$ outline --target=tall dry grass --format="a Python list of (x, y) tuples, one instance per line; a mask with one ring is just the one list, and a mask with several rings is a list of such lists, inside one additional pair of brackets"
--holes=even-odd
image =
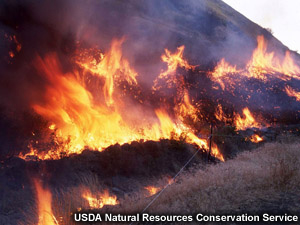
[[(174, 214), (178, 213), (182, 214), (199, 213), (236, 213), (247, 212), (251, 213), (276, 212), (291, 212), (298, 213), (300, 205), (300, 142), (294, 143), (269, 143), (254, 151), (241, 153), (235, 158), (224, 163), (209, 166), (204, 170), (199, 170), (195, 169), (192, 175), (187, 173), (181, 176), (176, 183), (168, 187), (165, 191), (146, 212), (161, 214), (165, 213)], [(151, 199), (140, 198), (135, 200), (130, 198), (124, 199), (119, 207), (118, 211), (128, 213), (141, 212)]]
[[(286, 138), (284, 143), (268, 143), (254, 151), (241, 153), (235, 158), (224, 163), (214, 164), (209, 166), (204, 170), (195, 167), (192, 171), (188, 171), (181, 175), (174, 184), (168, 187), (160, 197), (145, 211), (154, 214), (191, 214), (195, 213), (220, 214), (246, 213), (259, 214), (267, 212), (272, 213), (299, 213), (300, 203), (300, 142), (290, 143)], [(145, 193), (142, 191), (126, 197), (120, 200), (120, 204), (116, 207), (108, 207), (101, 210), (101, 212), (132, 214), (144, 211), (143, 210), (154, 197), (146, 197)], [(69, 194), (68, 200), (63, 202), (74, 201), (71, 195), (76, 195), (77, 190), (73, 189)], [(93, 179), (88, 179), (87, 185), (96, 188)], [(166, 181), (158, 181), (157, 184), (161, 184)], [(69, 220), (66, 224), (74, 223)], [(63, 209), (62, 204), (59, 208)]]

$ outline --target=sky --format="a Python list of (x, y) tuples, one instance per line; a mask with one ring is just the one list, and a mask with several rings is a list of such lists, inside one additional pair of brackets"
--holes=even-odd
[(300, 52), (300, 0), (222, 0), (226, 3), (249, 19), (256, 23), (265, 28), (271, 28), (275, 37), (292, 50)]

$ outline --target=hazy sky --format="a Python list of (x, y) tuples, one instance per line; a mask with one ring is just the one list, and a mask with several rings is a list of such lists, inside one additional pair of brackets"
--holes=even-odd
[(226, 3), (249, 19), (265, 28), (271, 28), (275, 37), (292, 50), (298, 50), (300, 53), (300, 0), (222, 0)]

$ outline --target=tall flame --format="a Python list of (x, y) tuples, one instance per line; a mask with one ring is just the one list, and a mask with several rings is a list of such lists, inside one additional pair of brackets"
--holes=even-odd
[(129, 62), (125, 59), (122, 53), (121, 47), (125, 39), (119, 40), (113, 40), (110, 49), (105, 55), (101, 54), (100, 56), (101, 60), (99, 63), (95, 60), (84, 62), (80, 61), (83, 59), (78, 59), (77, 63), (82, 67), (93, 73), (95, 76), (99, 76), (105, 78), (104, 88), (103, 92), (107, 105), (112, 105), (114, 101), (113, 98), (114, 87), (117, 80), (121, 78), (125, 80), (130, 83), (137, 83), (136, 79), (137, 73), (129, 66)]
[[(224, 91), (227, 83), (231, 85), (238, 84), (241, 77), (242, 78), (252, 78), (261, 80), (265, 82), (270, 78), (275, 78), (280, 79), (286, 81), (292, 78), (300, 80), (300, 68), (295, 63), (289, 51), (286, 51), (285, 56), (283, 60), (281, 60), (276, 56), (274, 52), (267, 52), (267, 43), (263, 36), (257, 36), (257, 48), (253, 52), (252, 57), (244, 69), (237, 70), (236, 66), (232, 66), (223, 59), (218, 63), (214, 70), (211, 74), (213, 81), (218, 83)], [(233, 76), (237, 74), (239, 76)]]
[[(58, 148), (37, 154), (37, 150), (31, 149), (30, 155), (34, 154), (43, 159), (55, 159), (60, 158), (61, 154), (68, 155), (82, 152), (87, 145), (91, 149), (100, 150), (117, 143), (121, 144), (128, 143), (137, 140), (158, 140), (162, 138), (172, 138), (179, 139), (184, 133), (187, 142), (195, 144), (202, 148), (208, 149), (207, 141), (199, 138), (195, 135), (193, 129), (184, 124), (183, 120), (187, 116), (191, 117), (195, 122), (197, 119), (196, 110), (191, 103), (187, 90), (184, 91), (180, 101), (179, 108), (175, 109), (174, 119), (171, 119), (163, 106), (155, 110), (153, 117), (145, 118), (141, 115), (137, 114), (132, 107), (128, 107), (124, 108), (124, 103), (120, 99), (121, 92), (117, 91), (114, 95), (118, 96), (117, 100), (113, 100), (113, 95), (107, 95), (104, 93), (113, 93), (107, 90), (102, 94), (105, 96), (106, 104), (96, 101), (92, 92), (85, 87), (86, 83), (81, 79), (79, 71), (75, 71), (71, 73), (63, 73), (58, 62), (56, 55), (52, 54), (47, 56), (43, 59), (38, 57), (36, 61), (36, 66), (39, 71), (44, 74), (47, 84), (44, 97), (45, 101), (39, 102), (35, 102), (32, 106), (34, 110), (45, 118), (50, 122), (49, 131), (54, 132), (56, 140), (59, 144)], [(108, 56), (104, 55), (100, 57), (102, 60), (92, 66), (88, 63), (80, 63), (80, 66), (100, 77), (105, 77), (105, 82), (104, 87), (114, 87), (114, 82), (124, 79), (133, 85), (137, 84), (135, 78), (137, 74), (131, 69), (128, 62), (122, 55), (120, 48), (122, 41), (117, 42), (113, 41), (111, 50), (108, 52)], [(178, 65), (188, 68), (192, 68), (182, 57), (183, 46), (179, 48), (177, 53), (173, 54), (166, 50), (166, 56), (162, 58), (169, 63), (167, 73), (171, 73)], [(127, 115), (131, 114), (133, 109), (136, 115), (133, 122), (129, 120)], [(215, 152), (214, 154), (220, 158), (221, 156)], [(140, 123), (136, 123), (138, 119)]]
[(37, 195), (38, 209), (39, 220), (38, 221), (38, 225), (57, 225), (58, 223), (56, 219), (53, 214), (52, 209), (52, 196), (50, 191), (46, 189), (43, 188), (40, 182), (36, 179), (33, 180), (34, 183)]
[(197, 109), (191, 104), (191, 101), (187, 90), (185, 88), (183, 92), (183, 98), (182, 96), (181, 100), (175, 109), (176, 112), (178, 116), (181, 121), (184, 121), (185, 117), (187, 117), (191, 118), (193, 122), (196, 122), (198, 119), (197, 113)]
[[(37, 59), (37, 67), (45, 75), (49, 84), (46, 89), (45, 96), (47, 101), (37, 103), (32, 105), (33, 109), (39, 114), (51, 121), (50, 130), (56, 129), (56, 136), (68, 144), (57, 151), (51, 152), (51, 154), (57, 153), (57, 155), (52, 155), (50, 158), (58, 158), (60, 151), (68, 150), (67, 154), (76, 153), (80, 153), (86, 145), (93, 149), (101, 150), (113, 144), (118, 143), (122, 144), (139, 139), (151, 139), (153, 133), (151, 129), (144, 131), (148, 134), (142, 134), (138, 132), (131, 127), (123, 120), (121, 115), (116, 108), (111, 108), (95, 103), (92, 93), (88, 91), (77, 77), (70, 73), (64, 74), (61, 70), (55, 55), (49, 55), (44, 60), (40, 58)], [(49, 154), (42, 157), (44, 159), (49, 158), (50, 151)]]
[(242, 117), (238, 114), (236, 114), (235, 121), (235, 125), (237, 130), (246, 130), (248, 128), (253, 128), (251, 127), (260, 128), (261, 126), (262, 125), (258, 123), (253, 116), (249, 109), (247, 107), (243, 109), (243, 117)]
[(274, 52), (267, 52), (267, 43), (263, 36), (258, 36), (257, 39), (258, 46), (254, 51), (252, 57), (247, 66), (249, 72), (249, 76), (259, 79), (264, 80), (268, 79), (266, 75), (270, 74), (275, 76), (280, 79), (285, 80), (292, 78), (300, 79), (300, 69), (294, 62), (290, 55), (290, 51), (287, 51), (284, 59), (281, 63), (280, 59), (275, 56)]

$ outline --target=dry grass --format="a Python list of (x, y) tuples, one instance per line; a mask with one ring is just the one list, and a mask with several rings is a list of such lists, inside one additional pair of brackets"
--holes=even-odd
[[(206, 169), (194, 167), (180, 176), (175, 183), (168, 187), (164, 192), (146, 212), (155, 214), (173, 214), (214, 213), (222, 214), (227, 213), (262, 213), (266, 212), (279, 213), (286, 212), (297, 213), (300, 206), (300, 141), (292, 138), (282, 138), (280, 142), (270, 143), (250, 152), (242, 152), (234, 158), (223, 163), (208, 165)], [(102, 192), (103, 183), (93, 173), (88, 174), (78, 174), (80, 182), (77, 186), (52, 190), (53, 198), (52, 210), (60, 224), (73, 224), (70, 214), (79, 208), (88, 209), (88, 203), (81, 197), (82, 189), (88, 187), (92, 193)], [(34, 224), (37, 218), (35, 197), (31, 194), (7, 189), (5, 198), (1, 200), (0, 208), (4, 214), (0, 213), (0, 224)], [(153, 197), (148, 197), (144, 189), (133, 195), (125, 195), (118, 206), (103, 207), (100, 212), (125, 213), (135, 213), (142, 212), (145, 206), (150, 202)], [(17, 217), (11, 212), (21, 204), (27, 208), (20, 212), (16, 212)], [(155, 186), (162, 186), (166, 184), (166, 179), (158, 180)]]
[[(300, 142), (291, 144), (283, 143), (270, 143), (254, 151), (242, 153), (235, 158), (224, 163), (209, 166), (206, 170), (196, 170), (193, 175), (184, 175), (179, 178), (178, 182), (168, 188), (147, 211), (151, 213), (177, 213), (186, 214), (203, 212), (208, 213), (234, 213), (243, 212), (256, 213), (282, 211), (297, 212), (300, 205), (300, 172), (299, 168), (300, 158)], [(150, 200), (145, 198), (135, 199), (127, 198), (123, 203), (118, 210), (121, 212), (141, 212)]]

